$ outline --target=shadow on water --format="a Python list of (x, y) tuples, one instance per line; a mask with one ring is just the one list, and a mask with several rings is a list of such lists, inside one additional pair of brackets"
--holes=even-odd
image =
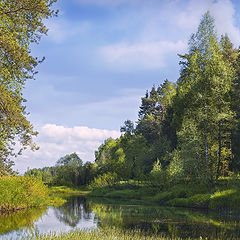
[(220, 213), (209, 211), (202, 211), (190, 209), (170, 208), (146, 205), (139, 205), (139, 202), (122, 202), (99, 199), (86, 199), (82, 197), (74, 196), (68, 198), (67, 202), (63, 205), (55, 208), (51, 207), (43, 209), (33, 209), (9, 215), (0, 216), (0, 239), (17, 239), (28, 236), (35, 233), (46, 233), (51, 231), (60, 232), (65, 232), (76, 229), (88, 229), (103, 228), (111, 226), (123, 229), (140, 229), (150, 234), (155, 233), (166, 236), (186, 238), (190, 237), (194, 238), (205, 237), (209, 239), (228, 239), (240, 237), (240, 215), (231, 213)]

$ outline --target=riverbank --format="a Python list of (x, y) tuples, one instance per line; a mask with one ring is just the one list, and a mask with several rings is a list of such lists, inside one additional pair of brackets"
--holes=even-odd
[(164, 189), (144, 183), (130, 182), (123, 182), (108, 186), (91, 190), (84, 188), (72, 188), (64, 186), (54, 186), (49, 188), (40, 180), (36, 178), (27, 176), (22, 177), (18, 176), (10, 177), (0, 177), (0, 213), (13, 212), (28, 208), (63, 204), (67, 200), (63, 200), (68, 196), (75, 195), (90, 197), (99, 197), (112, 200), (116, 199), (124, 201), (137, 201), (141, 204), (150, 205), (152, 204), (164, 206), (178, 207), (199, 208), (218, 210), (228, 210), (240, 211), (240, 180), (231, 178), (221, 178), (215, 185), (210, 187), (209, 185), (189, 182), (169, 186)]
[(163, 189), (149, 185), (127, 184), (116, 184), (112, 186), (105, 187), (92, 190), (87, 196), (92, 197), (101, 197), (113, 199), (122, 199), (143, 201), (146, 204), (155, 204), (165, 206), (178, 207), (199, 208), (203, 209), (224, 210), (240, 210), (240, 204), (239, 206), (240, 198), (240, 183), (239, 179), (222, 178), (213, 186), (198, 183), (198, 184), (189, 182), (179, 184), (175, 184), (174, 186)]
[(14, 212), (22, 210), (28, 208), (38, 208), (43, 206), (52, 205), (59, 205), (64, 204), (65, 200), (60, 198), (53, 195), (49, 195), (49, 190), (47, 186), (40, 180), (34, 177), (26, 176), (5, 176), (0, 178), (0, 213), (2, 214), (10, 212)]
[(51, 186), (53, 187), (49, 187), (50, 194), (55, 194), (62, 195), (60, 194), (69, 195), (85, 195), (91, 192), (88, 189), (84, 188), (73, 188), (65, 186)]

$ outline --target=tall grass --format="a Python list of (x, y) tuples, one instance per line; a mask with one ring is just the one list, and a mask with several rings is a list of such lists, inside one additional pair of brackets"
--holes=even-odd
[(82, 230), (74, 231), (67, 233), (58, 234), (54, 233), (29, 237), (28, 240), (82, 240), (100, 240), (98, 239), (105, 240), (157, 240), (155, 239), (164, 240), (179, 240), (182, 238), (173, 238), (156, 235), (148, 235), (147, 233), (143, 232), (140, 230), (123, 230), (119, 229), (105, 228), (107, 229), (91, 230), (86, 231)]
[(234, 240), (240, 238), (233, 236), (227, 237), (224, 231), (215, 237), (193, 237), (185, 237), (183, 238), (175, 236), (167, 236), (159, 234), (152, 234), (137, 229), (133, 230), (126, 230), (115, 228), (102, 228), (104, 229), (92, 230), (82, 230), (72, 231), (68, 233), (63, 233), (59, 234), (55, 233), (46, 234), (42, 235), (36, 234), (28, 238), (24, 238), (24, 240), (100, 240), (98, 239), (105, 240), (184, 240), (182, 239), (189, 240), (195, 240), (222, 239), (227, 240), (229, 239)]
[(44, 205), (46, 205), (49, 200), (48, 193), (48, 188), (44, 185), (42, 181), (36, 178), (28, 176), (21, 177), (21, 176), (5, 176), (0, 178), (0, 213), (11, 211), (15, 211), (21, 209), (32, 207), (38, 207)]

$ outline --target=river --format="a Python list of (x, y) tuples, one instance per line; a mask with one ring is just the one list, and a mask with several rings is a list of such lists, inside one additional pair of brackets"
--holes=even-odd
[(152, 232), (161, 235), (186, 238), (191, 237), (195, 238), (200, 236), (214, 239), (240, 238), (240, 214), (234, 213), (197, 210), (191, 209), (171, 208), (147, 205), (138, 202), (129, 204), (127, 201), (119, 202), (115, 200), (100, 199), (88, 199), (78, 196), (73, 196), (68, 198), (67, 202), (63, 205), (59, 207), (52, 207), (37, 209), (32, 209), (13, 214), (0, 216), (0, 239), (6, 240), (9, 239), (19, 239), (37, 235), (42, 233), (57, 232), (67, 232), (73, 230), (80, 229), (84, 230), (91, 229), (103, 228), (107, 226), (112, 226), (127, 229), (137, 228), (143, 231), (148, 231), (150, 235)]

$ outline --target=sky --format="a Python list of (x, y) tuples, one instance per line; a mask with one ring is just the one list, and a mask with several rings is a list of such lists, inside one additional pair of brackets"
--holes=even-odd
[(25, 150), (15, 161), (14, 169), (22, 173), (29, 168), (40, 168), (46, 166), (53, 166), (60, 157), (76, 152), (84, 162), (89, 161), (94, 162), (94, 151), (109, 137), (116, 138), (120, 136), (120, 128), (128, 118), (136, 123), (141, 99), (147, 90), (162, 83), (166, 79), (175, 82), (179, 75), (179, 54), (188, 53), (188, 41), (192, 33), (196, 32), (202, 16), (207, 10), (214, 17), (217, 31), (219, 35), (227, 33), (236, 48), (240, 45), (240, 1), (220, 0), (81, 0), (58, 0), (54, 7), (60, 11), (58, 17), (47, 19), (45, 23), (49, 30), (47, 36), (43, 36), (39, 44), (31, 46), (32, 54), (40, 58), (45, 57), (45, 61), (37, 67), (38, 73), (35, 80), (29, 80), (26, 84), (24, 96), (27, 100), (26, 106), (29, 113), (28, 118), (39, 133), (38, 137), (34, 139), (40, 148), (38, 151)]

